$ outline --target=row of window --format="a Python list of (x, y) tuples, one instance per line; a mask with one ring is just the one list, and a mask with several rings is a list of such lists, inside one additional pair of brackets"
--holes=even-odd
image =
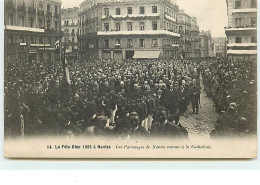
[(247, 26), (256, 27), (257, 25), (257, 18), (255, 17), (251, 17), (251, 25), (242, 25), (242, 19), (240, 18), (235, 18), (235, 25), (236, 27)]
[[(40, 1), (39, 4), (39, 10), (43, 10), (44, 9), (44, 5), (42, 1)], [(59, 12), (59, 7), (60, 6), (56, 5), (54, 7), (55, 14), (58, 14)], [(51, 4), (48, 3), (47, 6), (47, 12), (50, 12), (51, 10)], [(35, 3), (33, 0), (30, 4), (30, 7), (34, 7), (32, 8), (36, 7), (35, 4)]]
[[(140, 48), (144, 48), (145, 46), (145, 39), (139, 39), (139, 46)], [(132, 48), (133, 47), (133, 43), (132, 39), (127, 39), (127, 46), (128, 48)], [(151, 46), (154, 47), (158, 47), (158, 40), (156, 39), (152, 39), (152, 43)], [(104, 40), (104, 45), (102, 45), (106, 48), (109, 48), (109, 40), (107, 39)], [(116, 48), (117, 46), (120, 47), (121, 45), (121, 41), (120, 39), (116, 39), (115, 44)]]
[(64, 26), (70, 26), (68, 25), (74, 26), (78, 24), (79, 22), (79, 20), (75, 21), (73, 20), (70, 22), (69, 20), (65, 20), (67, 21), (64, 21)]
[[(64, 33), (70, 33), (70, 30), (68, 29), (64, 29)], [(74, 28), (73, 30), (72, 28), (71, 33), (72, 35), (76, 33)]]
[[(131, 22), (127, 22), (127, 31), (133, 31), (133, 23)], [(139, 29), (140, 31), (144, 31), (145, 29), (145, 23), (143, 22), (139, 22)], [(157, 30), (157, 28), (158, 30), (157, 21), (152, 21), (152, 30)], [(108, 23), (104, 23), (104, 30), (106, 31), (110, 31), (110, 24)], [(115, 28), (116, 26), (115, 31), (121, 31), (121, 23), (117, 22), (119, 23), (116, 23)]]
[[(236, 0), (235, 3), (235, 9), (241, 9), (242, 7), (242, 5), (241, 0)], [(250, 5), (251, 8), (257, 8), (257, 0), (251, 0)]]
[[(235, 43), (242, 43), (242, 38), (240, 37), (236, 37), (235, 39)], [(251, 43), (257, 43), (257, 38), (255, 37), (251, 37)]]
[[(145, 7), (141, 6), (140, 8), (139, 6), (139, 14), (145, 14)], [(110, 11), (109, 8), (104, 8), (104, 12), (105, 16), (109, 16), (110, 15)], [(131, 7), (127, 7), (127, 14), (133, 14), (133, 8)], [(121, 15), (121, 8), (116, 8), (115, 13), (117, 15)], [(157, 10), (157, 6), (152, 6), (152, 13), (156, 13), (158, 12)]]
[[(27, 43), (28, 41), (31, 44), (44, 44), (44, 39), (45, 38), (41, 37), (37, 39), (35, 38), (31, 38), (27, 39), (26, 37), (22, 37), (18, 38), (19, 37), (14, 37), (11, 35), (9, 36), (8, 37), (8, 43), (11, 44)], [(47, 37), (45, 43), (45, 44), (50, 43), (51, 43), (52, 38), (51, 37)], [(55, 39), (58, 40), (58, 38)]]
[[(31, 18), (28, 19), (28, 24), (29, 22), (28, 26), (32, 28), (36, 27), (36, 19), (35, 19), (31, 17)], [(19, 26), (24, 27), (25, 27), (25, 17), (23, 16), (19, 16), (18, 22)], [(14, 19), (13, 14), (9, 14), (8, 17), (8, 25), (14, 25)], [(38, 24), (39, 24), (39, 28), (43, 28), (45, 27), (44, 20), (45, 19), (39, 19)], [(54, 28), (55, 30), (59, 30), (59, 23), (60, 22), (56, 21), (54, 23)], [(46, 23), (48, 29), (51, 28), (51, 20), (47, 20)]]

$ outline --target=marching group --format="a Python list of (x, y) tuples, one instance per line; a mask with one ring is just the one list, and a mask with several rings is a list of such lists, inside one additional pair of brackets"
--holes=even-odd
[(216, 110), (220, 115), (216, 123), (216, 129), (211, 132), (211, 136), (250, 134), (255, 131), (256, 111), (255, 103), (256, 97), (256, 85), (255, 81), (256, 69), (253, 62), (245, 64), (239, 61), (229, 61), (225, 59), (210, 58), (210, 59), (154, 60), (139, 61), (134, 60), (118, 61), (114, 60), (108, 61), (101, 60), (88, 62), (75, 60), (69, 61), (68, 67), (70, 76), (65, 75), (63, 66), (56, 63), (49, 63), (43, 64), (36, 61), (29, 63), (23, 62), (9, 63), (5, 67), (5, 135), (17, 136), (46, 134), (51, 135), (64, 135), (68, 136), (81, 135), (104, 137), (109, 136), (118, 138), (147, 137), (153, 136), (179, 138), (188, 139), (188, 131), (181, 125), (179, 118), (191, 103), (193, 114), (199, 114), (200, 94), (200, 77), (202, 76), (206, 94), (214, 100)]

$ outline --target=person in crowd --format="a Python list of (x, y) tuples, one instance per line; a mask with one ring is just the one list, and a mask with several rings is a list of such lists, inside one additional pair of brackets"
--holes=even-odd
[(190, 96), (192, 107), (193, 112), (195, 115), (195, 111), (197, 115), (199, 111), (200, 97), (200, 87), (197, 86), (196, 83), (197, 82), (191, 84), (190, 92)]
[(156, 114), (157, 122), (153, 123), (151, 129), (151, 136), (160, 137), (172, 138), (179, 139), (185, 139), (186, 137), (186, 133), (183, 132), (177, 125), (172, 123), (168, 121), (167, 116), (166, 110), (164, 107), (160, 107), (156, 110)]

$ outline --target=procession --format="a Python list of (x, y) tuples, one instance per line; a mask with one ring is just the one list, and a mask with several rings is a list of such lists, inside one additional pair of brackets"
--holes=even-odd
[[(211, 137), (253, 134), (255, 132), (256, 112), (255, 106), (256, 92), (256, 71), (255, 62), (245, 65), (240, 61), (227, 61), (221, 58), (209, 58), (205, 59), (165, 60), (161, 61), (156, 60), (136, 61), (129, 60), (125, 61), (86, 61), (70, 60), (68, 66), (70, 73), (70, 83), (64, 75), (61, 65), (38, 66), (36, 62), (32, 64), (18, 62), (7, 67), (8, 77), (5, 84), (5, 98), (8, 102), (5, 114), (5, 133), (15, 136), (46, 135), (89, 136), (122, 138), (135, 137), (157, 137), (188, 138), (188, 130), (179, 122), (179, 117), (184, 114), (188, 106), (192, 106), (193, 114), (199, 114), (200, 95), (201, 91), (206, 91), (208, 97), (213, 98), (215, 108), (220, 117), (216, 120), (216, 127), (211, 133)], [(205, 85), (203, 90), (200, 85), (201, 81)], [(23, 128), (19, 125), (23, 121)]]

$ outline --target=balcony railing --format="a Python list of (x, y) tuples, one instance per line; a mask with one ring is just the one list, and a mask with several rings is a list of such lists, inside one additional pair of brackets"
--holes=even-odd
[(115, 44), (115, 47), (121, 47), (121, 45), (122, 44), (119, 43)]
[(249, 26), (251, 25), (247, 25), (245, 26), (231, 27), (233, 26), (224, 27), (226, 30), (231, 29), (236, 29), (247, 28), (251, 28), (256, 29), (257, 27), (258, 26), (254, 25)]
[(127, 44), (127, 48), (133, 48), (133, 44)]
[(152, 44), (152, 47), (158, 47), (158, 44)]

